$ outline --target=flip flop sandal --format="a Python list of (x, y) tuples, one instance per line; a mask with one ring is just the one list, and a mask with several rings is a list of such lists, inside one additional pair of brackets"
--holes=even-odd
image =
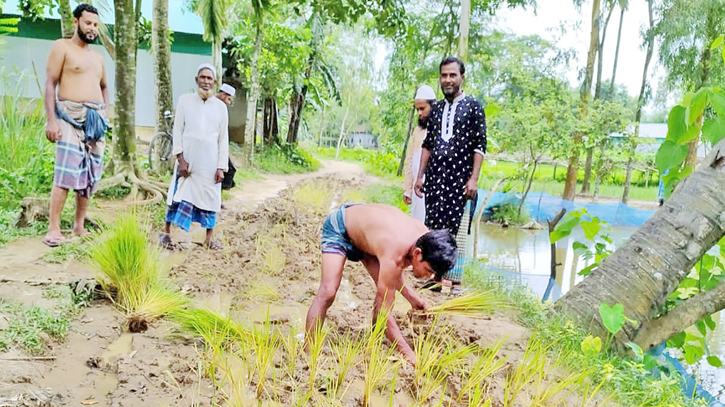
[(217, 250), (222, 249), (222, 247), (219, 243), (215, 241), (211, 241), (208, 245), (204, 245), (207, 249), (212, 250)]
[(52, 248), (59, 246), (63, 243), (65, 242), (65, 237), (62, 236), (58, 237), (47, 237), (47, 236), (42, 239), (43, 243), (48, 246)]
[(168, 234), (163, 233), (159, 233), (159, 245), (163, 248), (170, 250), (173, 250), (174, 248), (171, 238)]

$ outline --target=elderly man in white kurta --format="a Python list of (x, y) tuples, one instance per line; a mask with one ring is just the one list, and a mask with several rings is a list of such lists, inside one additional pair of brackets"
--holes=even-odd
[(214, 86), (216, 82), (216, 73), (214, 67), (208, 63), (198, 66), (196, 80), (198, 87), (196, 92), (183, 95), (178, 100), (173, 131), (173, 153), (177, 158), (167, 199), (168, 208), (164, 233), (160, 237), (161, 246), (171, 247), (170, 229), (171, 223), (189, 232), (192, 221), (198, 223), (207, 231), (204, 246), (215, 250), (220, 248), (219, 244), (212, 240), (217, 214), (221, 208), (221, 183), (228, 168), (228, 114), (226, 104), (214, 96)]

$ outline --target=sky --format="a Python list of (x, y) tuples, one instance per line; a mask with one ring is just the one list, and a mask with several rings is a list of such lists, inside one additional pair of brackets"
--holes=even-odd
[[(578, 11), (571, 0), (538, 0), (536, 9), (503, 9), (497, 12), (498, 29), (521, 35), (530, 35), (535, 34), (549, 40), (558, 38), (557, 45), (562, 48), (572, 48), (576, 50), (577, 61), (573, 63), (567, 79), (573, 84), (580, 85), (579, 72), (585, 66), (591, 30), (591, 1), (586, 1)], [(643, 0), (629, 0), (629, 7), (624, 16), (616, 82), (625, 86), (631, 95), (636, 97), (639, 93), (646, 52), (641, 46), (643, 41), (639, 32), (648, 25), (648, 15), (647, 2)], [(603, 80), (611, 78), (620, 16), (620, 10), (616, 7), (610, 21), (604, 48)], [(659, 74), (656, 66), (657, 56), (655, 52), (649, 73), (655, 77)], [(558, 28), (561, 24), (568, 29), (563, 36)], [(657, 81), (649, 81), (654, 85)]]

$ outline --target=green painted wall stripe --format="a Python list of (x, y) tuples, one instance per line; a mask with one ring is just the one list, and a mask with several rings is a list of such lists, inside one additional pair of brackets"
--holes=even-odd
[[(18, 32), (9, 34), (9, 36), (38, 39), (55, 40), (60, 37), (60, 21), (52, 19), (38, 19), (34, 20), (27, 18), (21, 18), (18, 27)], [(181, 53), (211, 56), (211, 45), (203, 40), (201, 35), (178, 32), (174, 32), (171, 51), (175, 53)], [(14, 15), (2, 14), (0, 18), (5, 18), (18, 17)], [(113, 33), (113, 27), (111, 24), (108, 29)], [(143, 50), (149, 47), (141, 46)]]

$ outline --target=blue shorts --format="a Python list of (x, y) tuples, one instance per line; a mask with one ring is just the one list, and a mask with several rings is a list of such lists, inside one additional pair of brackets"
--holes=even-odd
[(345, 203), (339, 208), (334, 210), (326, 219), (323, 224), (322, 230), (321, 247), (322, 253), (332, 253), (341, 255), (352, 261), (360, 261), (366, 254), (353, 245), (348, 235), (346, 230), (344, 213), (346, 208), (360, 204), (352, 203)]

